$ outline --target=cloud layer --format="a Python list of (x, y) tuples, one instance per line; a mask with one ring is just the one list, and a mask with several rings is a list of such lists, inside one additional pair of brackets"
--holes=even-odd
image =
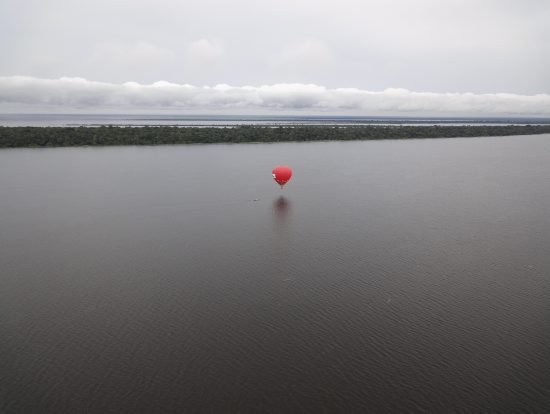
[(207, 85), (226, 83), (233, 85), (266, 85), (297, 83), (323, 85), (330, 89), (348, 87), (378, 91), (397, 86), (413, 91), (486, 93), (505, 91), (521, 95), (550, 94), (550, 0), (415, 0), (259, 0), (98, 0), (90, 1), (58, 0), (1, 0), (0, 7), (0, 76), (21, 75), (53, 79), (64, 75), (121, 84), (129, 79), (147, 85), (161, 79), (180, 84)]
[(128, 82), (120, 84), (92, 81), (80, 78), (45, 79), (21, 76), (0, 76), (0, 109), (5, 110), (12, 108), (59, 108), (96, 111), (131, 110), (199, 110), (204, 112), (226, 110), (236, 113), (243, 110), (252, 111), (302, 111), (340, 114), (345, 113), (359, 113), (367, 115), (382, 114), (438, 114), (521, 115), (550, 115), (550, 94), (524, 95), (501, 93), (484, 94), (415, 92), (404, 89), (392, 88), (379, 91), (371, 91), (353, 88), (339, 88), (331, 89), (313, 84), (279, 84), (256, 86), (231, 86), (223, 84), (199, 87), (187, 84), (178, 84), (161, 81), (150, 84)]

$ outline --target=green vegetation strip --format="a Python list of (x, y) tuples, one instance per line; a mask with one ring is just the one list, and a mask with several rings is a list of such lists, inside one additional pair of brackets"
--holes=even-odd
[(223, 127), (178, 127), (168, 126), (124, 127), (107, 126), (93, 127), (0, 127), (0, 147), (51, 147), (76, 146), (144, 145), (207, 143), (281, 142), (295, 142), (341, 140), (366, 140), (434, 138), (469, 137), (519, 135), (550, 133), (550, 125), (454, 126), (395, 126), (369, 125), (365, 126), (249, 126)]

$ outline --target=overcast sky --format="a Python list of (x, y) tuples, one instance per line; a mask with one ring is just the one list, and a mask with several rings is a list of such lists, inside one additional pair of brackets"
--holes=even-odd
[(550, 0), (332, 0), (224, 0), (102, 0), (86, 1), (64, 0), (1, 0), (0, 8), (0, 111), (48, 110), (113, 111), (151, 110), (208, 112), (222, 110), (230, 112), (296, 111), (377, 114), (429, 113), (516, 114), (550, 115)]

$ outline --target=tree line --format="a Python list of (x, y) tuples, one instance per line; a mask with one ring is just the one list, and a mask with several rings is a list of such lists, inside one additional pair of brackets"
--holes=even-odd
[(75, 146), (149, 145), (211, 143), (280, 142), (303, 142), (307, 141), (354, 140), (407, 139), (524, 135), (550, 133), (550, 125), (502, 125), (498, 126), (480, 125), (438, 126), (373, 125), (351, 126), (274, 126), (255, 125), (251, 126), (219, 127), (185, 127), (163, 126), (125, 127), (110, 126), (88, 127), (0, 127), (0, 147), (52, 147)]

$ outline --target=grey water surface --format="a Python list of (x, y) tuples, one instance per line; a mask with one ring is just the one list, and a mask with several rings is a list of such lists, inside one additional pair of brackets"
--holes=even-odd
[[(536, 136), (354, 142), (33, 149), (0, 150), (0, 412), (6, 413), (379, 412), (550, 412), (550, 138), (549, 134)], [(278, 164), (289, 164), (295, 172), (283, 191), (271, 180), (271, 169)]]
[(285, 115), (195, 115), (169, 114), (46, 114), (16, 113), (10, 114), (0, 113), (0, 126), (13, 127), (31, 126), (38, 127), (63, 127), (86, 126), (90, 127), (110, 125), (117, 126), (166, 126), (189, 127), (232, 127), (246, 125), (278, 126), (307, 125), (336, 125), (345, 126), (378, 124), (387, 125), (525, 125), (539, 125), (550, 124), (550, 118), (546, 117), (419, 117), (373, 116)]

